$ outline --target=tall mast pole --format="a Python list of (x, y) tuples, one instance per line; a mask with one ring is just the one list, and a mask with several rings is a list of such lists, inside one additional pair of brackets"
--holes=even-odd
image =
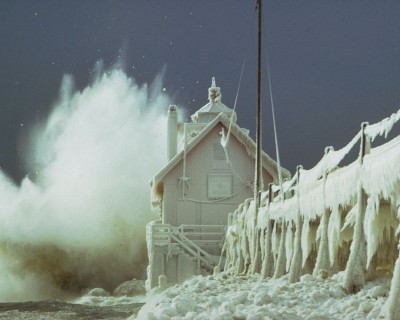
[[(262, 142), (261, 135), (261, 122), (262, 118), (261, 105), (261, 33), (262, 25), (261, 21), (262, 13), (262, 0), (257, 0), (258, 8), (258, 71), (257, 102), (256, 130), (256, 153), (255, 170), (254, 193), (254, 203), (255, 207), (254, 218), (254, 225), (256, 228), (258, 216), (258, 212), (260, 205), (260, 200), (259, 193), (261, 189), (261, 167), (262, 169), (261, 160), (261, 148)], [(253, 239), (254, 256), (252, 258), (252, 264), (251, 273), (253, 274), (259, 270), (260, 259), (259, 240), (259, 233), (255, 231)]]
[(257, 97), (257, 105), (256, 128), (256, 149), (255, 174), (254, 193), (254, 197), (257, 211), (259, 204), (259, 192), (261, 188), (261, 157), (262, 135), (261, 125), (262, 119), (261, 92), (262, 69), (261, 65), (262, 43), (261, 31), (262, 29), (262, 0), (257, 0), (258, 14), (258, 58)]

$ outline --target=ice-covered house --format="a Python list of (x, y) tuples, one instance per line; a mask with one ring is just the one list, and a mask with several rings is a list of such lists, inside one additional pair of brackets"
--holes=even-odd
[[(200, 274), (212, 270), (219, 260), (229, 212), (233, 212), (244, 200), (253, 196), (253, 189), (255, 149), (255, 143), (249, 135), (248, 130), (240, 128), (236, 123), (236, 113), (221, 102), (221, 93), (213, 78), (208, 97), (209, 102), (191, 116), (192, 123), (178, 123), (177, 106), (170, 106), (168, 112), (167, 138), (168, 162), (162, 170), (155, 175), (151, 182), (152, 194), (152, 206), (160, 211), (160, 221), (151, 222), (147, 228), (147, 239), (149, 259), (148, 274), (148, 287), (158, 286), (159, 275), (165, 275), (170, 283), (180, 282), (195, 274)], [(264, 186), (277, 179), (277, 164), (263, 151), (262, 156)], [(282, 168), (283, 177), (289, 177), (290, 173)], [(178, 149), (178, 140), (182, 142)]]

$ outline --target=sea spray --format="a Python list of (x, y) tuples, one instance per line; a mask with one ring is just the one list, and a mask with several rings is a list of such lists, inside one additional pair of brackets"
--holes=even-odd
[(147, 262), (145, 250), (145, 224), (156, 218), (149, 208), (149, 180), (166, 161), (165, 140), (165, 111), (169, 103), (168, 97), (160, 90), (162, 78), (158, 77), (150, 87), (138, 85), (120, 69), (101, 73), (92, 84), (80, 92), (73, 89), (73, 79), (69, 76), (65, 77), (61, 87), (60, 97), (47, 120), (43, 123), (35, 126), (29, 139), (28, 159), (32, 180), (28, 177), (18, 186), (0, 172), (0, 301), (19, 301), (61, 297), (65, 294), (75, 294), (86, 288), (101, 287), (111, 291), (119, 284), (134, 277), (144, 279)]

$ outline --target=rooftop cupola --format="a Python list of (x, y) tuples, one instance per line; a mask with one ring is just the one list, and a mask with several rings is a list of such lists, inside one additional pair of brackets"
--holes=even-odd
[(221, 101), (221, 92), (219, 87), (216, 87), (215, 78), (216, 77), (212, 77), (212, 82), (211, 86), (208, 90), (209, 94), (208, 95), (208, 99), (211, 103), (215, 103), (219, 101)]
[(209, 102), (192, 115), (191, 118), (194, 123), (207, 123), (211, 121), (221, 113), (225, 113), (229, 118), (233, 117), (233, 122), (236, 122), (237, 117), (235, 112), (220, 101), (222, 96), (220, 88), (216, 86), (215, 76), (214, 78), (213, 76), (211, 86), (208, 90), (208, 98)]

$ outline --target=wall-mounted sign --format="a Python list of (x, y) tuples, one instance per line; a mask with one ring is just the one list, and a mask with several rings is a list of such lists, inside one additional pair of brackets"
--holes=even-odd
[(208, 177), (208, 198), (213, 199), (228, 197), (232, 195), (232, 175), (228, 174), (209, 174)]

